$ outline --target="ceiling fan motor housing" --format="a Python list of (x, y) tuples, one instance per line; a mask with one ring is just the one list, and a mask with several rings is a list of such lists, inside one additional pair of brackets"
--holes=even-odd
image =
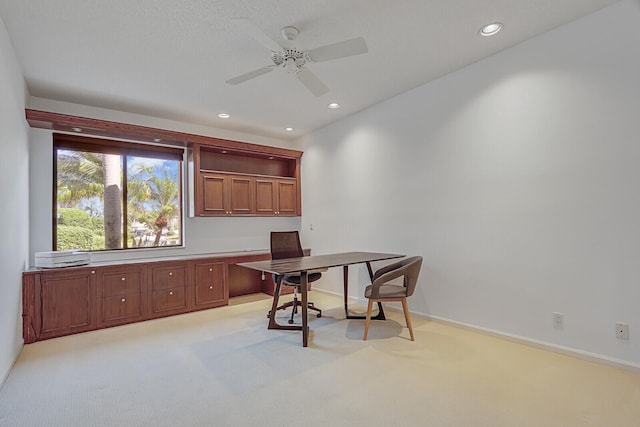
[(284, 68), (288, 73), (296, 75), (302, 71), (302, 67), (311, 60), (307, 52), (301, 51), (294, 48), (276, 52), (272, 52), (272, 60), (275, 65)]

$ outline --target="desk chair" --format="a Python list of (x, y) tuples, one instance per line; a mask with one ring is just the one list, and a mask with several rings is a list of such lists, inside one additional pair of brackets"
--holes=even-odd
[[(279, 259), (303, 257), (304, 255), (301, 245), (298, 231), (291, 231), (289, 232), (271, 232), (270, 243), (272, 259)], [(290, 286), (294, 288), (294, 296), (292, 301), (287, 302), (282, 305), (277, 307), (276, 310), (285, 309), (292, 306), (291, 318), (287, 321), (290, 324), (294, 323), (294, 316), (302, 304), (298, 299), (297, 293), (301, 283), (300, 273), (293, 273), (279, 276), (274, 274), (273, 279), (276, 283), (280, 282), (285, 285)], [(321, 273), (316, 271), (309, 271), (307, 279), (309, 284), (321, 278)], [(309, 310), (313, 310), (317, 312), (317, 317), (321, 317), (322, 311), (314, 306), (314, 303), (308, 302), (307, 306)], [(272, 314), (269, 312), (268, 317)]]
[[(363, 340), (367, 340), (369, 325), (370, 327), (373, 302), (402, 302), (405, 319), (413, 342), (414, 336), (409, 312), (407, 302), (407, 298), (413, 294), (415, 289), (422, 262), (422, 256), (413, 256), (388, 265), (376, 271), (372, 280), (372, 284), (365, 288), (365, 297), (369, 300), (367, 309), (364, 336)], [(392, 282), (392, 280), (403, 277), (402, 283)]]

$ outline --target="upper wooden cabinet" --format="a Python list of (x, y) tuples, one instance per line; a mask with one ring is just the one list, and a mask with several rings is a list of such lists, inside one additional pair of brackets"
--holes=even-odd
[(283, 216), (295, 216), (299, 214), (297, 209), (299, 197), (298, 185), (296, 179), (285, 179), (255, 178), (255, 198), (256, 214), (264, 216), (270, 216), (274, 215)]
[(300, 160), (303, 152), (295, 150), (261, 145), (169, 130), (50, 112), (30, 109), (25, 109), (25, 116), (31, 127), (74, 133), (80, 132), (85, 135), (123, 139), (189, 148), (189, 215), (196, 216), (301, 216)]
[(190, 152), (190, 159), (193, 163), (194, 191), (193, 190), (195, 216), (301, 216), (300, 173), (300, 162), (301, 152), (271, 147), (262, 147), (249, 144), (231, 149), (220, 139), (220, 145), (192, 144)]
[(202, 173), (200, 175), (201, 190), (202, 212), (203, 215), (219, 216), (232, 215), (251, 215), (255, 214), (254, 204), (252, 195), (254, 184), (254, 178), (247, 176), (239, 176), (222, 174)]

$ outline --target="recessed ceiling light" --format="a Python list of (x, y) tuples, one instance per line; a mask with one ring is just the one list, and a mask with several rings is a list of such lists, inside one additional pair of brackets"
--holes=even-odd
[(226, 150), (221, 150), (222, 155), (223, 154), (227, 154), (229, 152)]
[(75, 132), (82, 132), (82, 128), (78, 127), (72, 127), (71, 129)]
[(160, 138), (154, 138), (154, 142), (160, 142), (163, 140)]
[(499, 22), (495, 22), (486, 25), (481, 28), (479, 32), (481, 36), (490, 36), (494, 35), (500, 31), (503, 25)]
[(291, 132), (295, 129), (291, 127), (287, 127), (284, 129), (288, 132)]
[(338, 103), (334, 102), (333, 102), (329, 104), (328, 103), (328, 108), (331, 109), (335, 109), (340, 108), (340, 105)]
[(219, 118), (226, 119), (230, 117), (230, 115), (226, 113), (219, 113), (218, 116)]

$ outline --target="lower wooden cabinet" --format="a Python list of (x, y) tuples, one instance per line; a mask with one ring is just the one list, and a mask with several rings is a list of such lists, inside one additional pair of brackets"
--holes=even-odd
[(187, 265), (183, 262), (170, 264), (165, 263), (150, 265), (149, 270), (150, 281), (149, 285), (151, 292), (149, 293), (150, 315), (154, 316), (158, 315), (163, 316), (170, 314), (175, 314), (188, 311), (189, 306), (187, 295), (188, 286), (187, 279)]
[(195, 262), (192, 269), (195, 273), (194, 281), (195, 285), (195, 306), (198, 308), (206, 308), (222, 306), (228, 304), (228, 292), (225, 281), (225, 262)]
[(266, 288), (260, 273), (235, 265), (242, 262), (270, 259), (269, 253), (253, 253), (223, 257), (200, 257), (171, 260), (121, 263), (117, 264), (28, 271), (23, 273), (23, 338), (26, 343), (82, 332), (199, 310), (228, 305), (231, 286), (233, 295), (261, 292)]
[(96, 317), (95, 306), (96, 290), (95, 271), (88, 269), (80, 269), (61, 273), (47, 272), (43, 273), (35, 285), (36, 289), (35, 298), (41, 309), (39, 325), (39, 337), (42, 339), (92, 330), (96, 328)]
[(97, 269), (98, 292), (98, 327), (104, 327), (144, 320), (146, 313), (146, 266), (127, 266), (126, 267), (106, 268)]

